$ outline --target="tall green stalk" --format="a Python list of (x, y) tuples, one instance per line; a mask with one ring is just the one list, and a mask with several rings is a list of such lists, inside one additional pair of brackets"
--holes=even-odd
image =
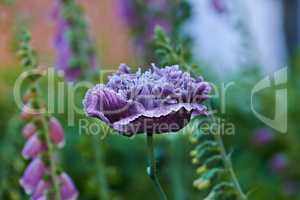
[(154, 153), (153, 135), (154, 134), (147, 134), (147, 141), (148, 153), (149, 165), (147, 169), (147, 173), (153, 182), (155, 186), (158, 193), (159, 193), (160, 197), (161, 200), (167, 200), (167, 197), (165, 193), (162, 188), (157, 175), (157, 170), (156, 161)]

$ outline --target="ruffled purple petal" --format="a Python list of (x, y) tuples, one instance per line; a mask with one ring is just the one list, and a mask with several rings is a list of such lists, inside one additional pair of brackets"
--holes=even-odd
[(178, 65), (162, 68), (158, 68), (153, 64), (151, 69), (143, 73), (139, 70), (135, 73), (130, 73), (129, 69), (126, 64), (121, 64), (118, 71), (111, 77), (106, 85), (97, 85), (88, 91), (83, 102), (85, 111), (88, 116), (98, 118), (119, 132), (125, 135), (131, 135), (137, 133), (162, 133), (180, 130), (189, 122), (191, 115), (206, 115), (206, 108), (201, 103), (206, 100), (211, 89), (209, 84), (200, 77), (193, 79), (188, 73), (180, 71)]
[(126, 65), (127, 64), (121, 63), (119, 66), (117, 73), (120, 74), (128, 74), (130, 72), (130, 68)]
[(84, 109), (87, 115), (91, 117), (96, 117), (109, 124), (110, 125), (119, 120), (128, 116), (133, 113), (137, 113), (137, 107), (124, 99), (118, 94), (111, 89), (103, 85), (99, 84), (94, 87), (87, 92), (83, 101)]
[(198, 115), (207, 115), (206, 107), (198, 104), (186, 104), (180, 103), (182, 104), (176, 104), (158, 108), (151, 110), (143, 110), (145, 111), (136, 115), (125, 118), (113, 124), (113, 128), (119, 132), (123, 133), (125, 135), (130, 136), (134, 134), (143, 133), (158, 133), (175, 132), (183, 128), (190, 120), (192, 112), (198, 112)]

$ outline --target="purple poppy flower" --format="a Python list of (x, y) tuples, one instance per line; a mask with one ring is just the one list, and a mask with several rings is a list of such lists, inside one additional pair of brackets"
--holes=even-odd
[(271, 134), (273, 133), (269, 131), (271, 130), (264, 128), (262, 128), (257, 130), (256, 129), (255, 134), (253, 138), (253, 144), (260, 146), (261, 145), (265, 145), (271, 142), (274, 138), (273, 134)]
[(286, 155), (287, 154), (281, 153), (277, 153), (279, 154), (275, 154), (272, 158), (270, 162), (271, 168), (274, 173), (280, 173), (287, 167), (288, 163), (288, 159)]
[(33, 160), (26, 169), (24, 173), (24, 174), (20, 180), (20, 183), (21, 185), (24, 189), (27, 194), (31, 194), (35, 190), (38, 185), (44, 174), (46, 169), (44, 163), (38, 158), (37, 158)]
[(142, 74), (141, 70), (135, 73), (130, 73), (128, 68), (125, 64), (121, 64), (118, 71), (111, 77), (106, 85), (99, 84), (89, 90), (86, 94), (83, 103), (86, 114), (91, 117), (95, 117), (101, 120), (117, 131), (125, 135), (130, 136), (137, 133), (161, 133), (177, 131), (184, 127), (189, 121), (192, 114), (199, 115), (203, 115), (207, 114), (206, 109), (202, 102), (207, 99), (210, 88), (209, 84), (203, 81), (202, 77), (195, 79), (191, 78), (188, 73), (180, 71), (178, 66), (172, 66), (159, 69), (153, 65), (151, 69)]
[(49, 136), (52, 141), (52, 142), (60, 147), (60, 148), (64, 146), (64, 133), (63, 129), (61, 125), (57, 119), (53, 117), (52, 116), (49, 120), (48, 124)]
[(34, 134), (28, 139), (22, 151), (22, 156), (26, 159), (35, 158), (38, 154), (44, 150), (44, 147), (42, 143), (36, 134)]
[(73, 200), (77, 199), (78, 195), (78, 192), (72, 180), (66, 173), (62, 173), (59, 177), (60, 185), (60, 191), (61, 199), (64, 200)]

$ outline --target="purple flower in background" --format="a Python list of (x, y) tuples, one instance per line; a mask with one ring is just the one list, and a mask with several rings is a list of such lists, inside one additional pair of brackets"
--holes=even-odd
[(64, 132), (62, 127), (60, 123), (56, 118), (52, 117), (49, 119), (48, 126), (49, 136), (53, 143), (57, 145), (61, 148), (64, 146)]
[[(46, 182), (43, 178), (44, 174), (49, 175), (50, 167), (49, 165), (45, 165), (44, 162), (49, 164), (50, 161), (40, 160), (40, 158), (54, 159), (53, 157), (49, 157), (48, 145), (44, 137), (39, 137), (37, 133), (39, 130), (36, 125), (30, 122), (22, 129), (22, 133), (27, 140), (22, 151), (22, 156), (26, 159), (33, 159), (25, 171), (23, 176), (20, 180), (21, 187), (23, 187), (27, 194), (32, 194), (31, 199), (36, 200), (49, 199), (45, 196), (45, 192), (52, 189), (53, 185), (49, 182)], [(64, 132), (62, 127), (58, 120), (54, 117), (50, 117), (48, 123), (48, 130), (46, 134), (50, 134), (49, 135), (50, 142), (60, 148), (64, 145)], [(65, 196), (65, 194), (60, 194), (62, 195), (61, 200), (67, 200), (76, 199), (77, 195), (72, 196)], [(59, 176), (53, 175), (52, 174), (52, 178), (59, 178)], [(64, 185), (60, 187), (65, 187)], [(43, 155), (47, 155), (46, 157)]]
[(78, 192), (72, 180), (67, 174), (63, 172), (59, 177), (60, 185), (61, 185), (60, 192), (61, 198), (64, 200), (73, 200), (77, 199), (78, 193)]
[(130, 0), (119, 0), (117, 3), (117, 9), (119, 13), (121, 18), (122, 18), (123, 22), (127, 23), (128, 25), (131, 24), (137, 24), (137, 22), (138, 18), (136, 14), (137, 14), (135, 9), (134, 6), (133, 2)]
[(147, 5), (148, 6), (152, 9), (156, 10), (160, 10), (160, 11), (167, 7), (169, 2), (167, 1), (169, 0), (145, 0), (145, 1)]
[[(19, 181), (20, 184), (26, 193), (30, 195), (30, 199), (35, 200), (47, 200), (51, 199), (72, 200), (76, 199), (77, 195), (69, 196), (64, 196), (60, 194), (60, 188), (66, 186), (61, 186), (60, 176), (59, 172), (61, 167), (58, 167), (57, 156), (56, 151), (59, 149), (56, 147), (62, 147), (64, 143), (64, 132), (62, 126), (56, 118), (49, 116), (49, 114), (44, 112), (44, 110), (47, 106), (45, 101), (43, 100), (42, 95), (37, 88), (40, 86), (40, 82), (36, 79), (32, 79), (27, 86), (23, 100), (25, 104), (22, 109), (20, 116), (26, 123), (22, 130), (22, 134), (27, 140), (22, 150), (22, 155), (25, 159), (30, 160), (30, 162)], [(22, 57), (21, 62), (26, 72), (28, 67), (29, 67), (40, 72), (44, 71), (37, 67), (36, 58), (32, 53), (34, 50), (29, 46), (30, 34), (25, 30), (23, 30), (21, 36), (22, 39), (19, 51), (22, 51)], [(57, 45), (61, 45), (61, 40), (57, 39)], [(73, 1), (62, 1), (68, 3)], [(43, 72), (39, 75), (43, 76)], [(54, 16), (58, 14), (55, 12)]]
[(40, 200), (44, 198), (45, 198), (45, 192), (50, 188), (50, 184), (47, 182), (43, 180), (40, 180), (31, 197), (32, 200)]
[(265, 128), (261, 128), (261, 129), (256, 130), (253, 138), (252, 139), (253, 144), (257, 145), (258, 146), (269, 144), (274, 138), (273, 134), (269, 129)]
[(88, 116), (97, 118), (108, 124), (111, 127), (124, 135), (130, 136), (137, 133), (161, 133), (177, 131), (184, 127), (190, 120), (191, 115), (206, 115), (206, 108), (201, 102), (207, 99), (210, 88), (209, 84), (203, 81), (202, 77), (195, 79), (191, 78), (188, 73), (180, 71), (178, 66), (171, 66), (160, 69), (152, 65), (152, 68), (142, 74), (141, 70), (135, 73), (130, 73), (128, 68), (125, 64), (121, 64), (118, 71), (111, 77), (106, 85), (99, 84), (89, 90), (86, 94), (83, 103), (85, 112)]
[[(94, 71), (97, 67), (96, 59), (95, 55), (93, 51), (91, 51), (92, 47), (91, 40), (84, 26), (81, 27), (83, 19), (80, 19), (83, 17), (81, 12), (77, 9), (76, 5), (72, 6), (73, 9), (69, 9), (67, 13), (76, 12), (75, 18), (69, 19), (65, 18), (63, 14), (64, 6), (64, 1), (56, 0), (54, 8), (52, 14), (52, 19), (56, 24), (56, 29), (54, 37), (54, 47), (56, 50), (56, 59), (55, 68), (59, 73), (63, 75), (66, 80), (73, 82), (77, 80), (82, 77), (86, 70)], [(84, 36), (78, 36), (78, 34), (72, 34), (79, 31), (81, 31)]]
[(287, 196), (291, 196), (295, 194), (295, 192), (296, 194), (298, 190), (298, 186), (296, 182), (290, 180), (286, 180), (283, 184), (282, 186), (282, 190), (285, 195)]
[(146, 55), (146, 48), (147, 44), (151, 41), (156, 25), (161, 26), (167, 33), (171, 33), (171, 24), (169, 16), (169, 13), (171, 13), (171, 5), (169, 5), (173, 3), (166, 0), (147, 0), (143, 1), (129, 0), (118, 0), (117, 3), (117, 9), (122, 20), (130, 29), (133, 36), (132, 44), (134, 45), (135, 52), (142, 56)]
[(22, 151), (22, 155), (25, 159), (29, 159), (34, 158), (40, 153), (43, 151), (44, 147), (41, 141), (36, 134), (34, 135), (32, 135), (27, 141)]
[(152, 38), (156, 26), (160, 26), (162, 29), (168, 33), (171, 31), (171, 27), (169, 23), (166, 19), (159, 18), (157, 19), (150, 19), (148, 23), (147, 30), (147, 36), (145, 37), (150, 38)]
[(28, 123), (24, 128), (23, 126), (22, 132), (23, 136), (27, 139), (31, 137), (37, 130), (37, 129), (33, 123)]
[(286, 155), (287, 154), (281, 153), (277, 153), (279, 154), (275, 154), (272, 158), (270, 162), (271, 168), (274, 173), (281, 173), (285, 168), (286, 170), (286, 168), (288, 164), (288, 159)]
[(35, 190), (42, 178), (46, 170), (46, 168), (43, 162), (38, 158), (37, 158), (33, 160), (26, 169), (23, 176), (20, 180), (20, 183), (25, 190), (27, 194), (31, 194)]
[(211, 3), (212, 7), (217, 13), (221, 14), (226, 12), (227, 10), (224, 0), (211, 0)]

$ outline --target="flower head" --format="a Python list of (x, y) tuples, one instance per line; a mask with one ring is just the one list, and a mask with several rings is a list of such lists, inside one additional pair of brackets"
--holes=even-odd
[(39, 183), (41, 181), (46, 169), (46, 168), (43, 162), (38, 158), (37, 158), (33, 160), (26, 169), (22, 178), (20, 179), (20, 183), (25, 190), (27, 194), (31, 194), (35, 190)]
[(279, 154), (275, 154), (272, 158), (270, 162), (271, 168), (273, 172), (279, 174), (277, 173), (281, 173), (285, 168), (286, 170), (286, 168), (288, 164), (288, 159), (286, 154), (282, 153), (277, 153)]
[(28, 123), (24, 128), (23, 126), (22, 132), (23, 136), (27, 139), (31, 137), (37, 130), (37, 129), (33, 123)]
[(269, 129), (263, 128), (256, 130), (254, 136), (252, 140), (253, 144), (257, 145), (258, 146), (269, 144), (274, 138), (274, 137), (272, 133)]
[(64, 131), (60, 123), (55, 117), (51, 117), (49, 120), (48, 124), (49, 136), (53, 143), (57, 145), (59, 146), (57, 147), (63, 147), (64, 145)]
[(78, 192), (72, 180), (67, 174), (63, 172), (59, 177), (59, 180), (61, 185), (60, 194), (62, 199), (68, 199), (73, 200), (77, 199), (78, 193)]
[(291, 196), (295, 194), (296, 193), (297, 193), (298, 184), (294, 181), (290, 180), (286, 180), (283, 182), (282, 189), (283, 193), (287, 196)]
[(44, 198), (45, 196), (45, 191), (46, 191), (50, 188), (50, 184), (44, 180), (40, 180), (32, 195), (31, 199), (34, 200), (40, 200)]
[(189, 121), (192, 114), (197, 115), (206, 115), (206, 107), (201, 103), (207, 99), (210, 88), (209, 84), (203, 81), (202, 76), (194, 80), (188, 73), (180, 71), (177, 65), (167, 67), (160, 69), (152, 65), (151, 69), (143, 73), (139, 70), (135, 73), (130, 73), (128, 68), (125, 64), (121, 64), (118, 71), (111, 77), (106, 85), (99, 84), (89, 90), (86, 94), (83, 103), (86, 114), (91, 117), (95, 117), (101, 120), (117, 131), (125, 135), (130, 136), (137, 133), (162, 133), (181, 130)]
[[(96, 70), (97, 66), (95, 54), (92, 46), (92, 42), (89, 34), (86, 28), (86, 22), (83, 14), (79, 6), (73, 1), (67, 1), (57, 0), (55, 4), (53, 9), (52, 18), (55, 23), (55, 32), (53, 45), (56, 50), (56, 59), (55, 70), (62, 74), (67, 81), (73, 82)], [(81, 34), (77, 34), (79, 30)]]
[(212, 7), (215, 11), (216, 12), (220, 14), (222, 14), (226, 12), (227, 10), (225, 3), (223, 0), (212, 0), (211, 3)]
[(28, 139), (22, 151), (22, 155), (25, 159), (29, 159), (34, 158), (40, 153), (44, 150), (44, 146), (43, 144), (36, 134), (34, 134)]

